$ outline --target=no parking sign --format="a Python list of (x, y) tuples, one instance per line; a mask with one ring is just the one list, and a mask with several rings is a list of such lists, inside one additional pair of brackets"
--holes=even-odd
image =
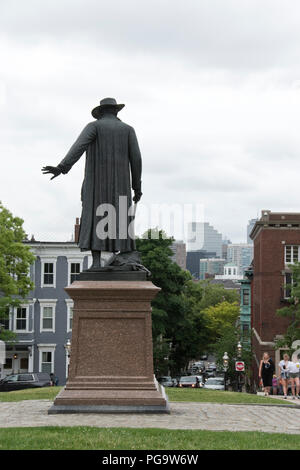
[(236, 361), (235, 366), (235, 370), (239, 372), (243, 372), (245, 369), (245, 365), (243, 361)]

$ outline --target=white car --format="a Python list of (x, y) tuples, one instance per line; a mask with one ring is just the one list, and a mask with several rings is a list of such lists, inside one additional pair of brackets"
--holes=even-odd
[(217, 390), (225, 390), (224, 383), (224, 378), (222, 377), (209, 377), (205, 383), (204, 388), (208, 389)]

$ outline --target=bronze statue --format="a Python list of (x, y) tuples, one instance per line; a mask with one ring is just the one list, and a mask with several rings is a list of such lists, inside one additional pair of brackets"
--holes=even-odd
[(96, 271), (101, 269), (101, 250), (120, 254), (123, 258), (115, 264), (119, 265), (126, 264), (126, 254), (130, 255), (136, 249), (134, 236), (130, 227), (134, 219), (135, 211), (132, 207), (132, 189), (134, 193), (133, 200), (135, 204), (139, 201), (142, 195), (141, 188), (141, 181), (142, 161), (138, 143), (134, 129), (120, 120), (117, 115), (124, 105), (118, 104), (114, 98), (106, 98), (100, 101), (100, 105), (93, 109), (92, 115), (96, 120), (87, 124), (65, 157), (56, 167), (46, 166), (42, 168), (43, 174), (53, 174), (51, 180), (62, 174), (66, 174), (86, 151), (85, 174), (81, 192), (82, 210), (79, 240), (80, 251), (91, 251), (93, 258), (92, 270)]

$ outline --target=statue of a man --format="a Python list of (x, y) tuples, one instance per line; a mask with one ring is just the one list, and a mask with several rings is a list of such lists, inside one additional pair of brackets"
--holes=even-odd
[(100, 105), (93, 109), (92, 115), (96, 120), (87, 124), (65, 157), (56, 167), (46, 166), (42, 168), (43, 174), (53, 174), (52, 179), (61, 174), (66, 174), (86, 151), (85, 175), (81, 192), (82, 210), (79, 240), (81, 251), (92, 251), (93, 259), (92, 271), (100, 268), (101, 251), (115, 252), (131, 252), (135, 250), (134, 234), (128, 229), (134, 218), (134, 212), (132, 208), (132, 189), (134, 193), (133, 201), (137, 203), (142, 196), (141, 187), (141, 178), (142, 164), (140, 151), (134, 129), (120, 120), (117, 115), (124, 105), (118, 104), (114, 98), (106, 98), (100, 101)]

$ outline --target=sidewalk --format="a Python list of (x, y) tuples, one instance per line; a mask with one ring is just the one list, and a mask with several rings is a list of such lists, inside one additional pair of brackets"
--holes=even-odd
[(237, 405), (231, 404), (171, 402), (171, 411), (170, 415), (146, 414), (94, 414), (48, 415), (47, 412), (53, 402), (49, 400), (29, 400), (20, 402), (6, 402), (0, 403), (0, 427), (4, 428), (15, 427), (60, 426), (83, 426), (108, 427), (153, 428), (178, 429), (196, 429), (222, 431), (260, 431), (274, 433), (300, 434), (300, 408), (287, 406), (259, 405)]

